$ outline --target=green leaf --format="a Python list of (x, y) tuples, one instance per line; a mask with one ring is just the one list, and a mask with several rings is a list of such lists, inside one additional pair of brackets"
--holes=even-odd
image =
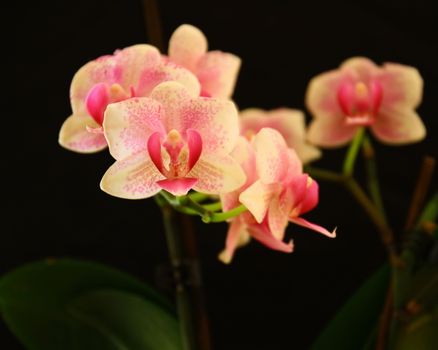
[(390, 277), (390, 270), (386, 263), (366, 281), (346, 303), (335, 316), (313, 344), (310, 350), (325, 350), (329, 349), (344, 350), (361, 349), (370, 341), (369, 337), (374, 331), (383, 307)]
[[(179, 340), (172, 335), (168, 339), (173, 345), (165, 347), (159, 338), (160, 332), (147, 333), (153, 329), (151, 324), (161, 325), (166, 330), (176, 328), (176, 318), (169, 303), (147, 285), (126, 274), (96, 263), (67, 260), (49, 260), (30, 264), (12, 271), (0, 279), (0, 310), (4, 320), (11, 330), (29, 350), (100, 350), (139, 349), (143, 350), (180, 349)], [(133, 309), (133, 304), (145, 314), (128, 339), (123, 338), (127, 330), (139, 316), (135, 314), (130, 319), (129, 314)], [(144, 336), (151, 341), (140, 348), (131, 346), (137, 341), (141, 342)], [(121, 338), (125, 348), (119, 346), (112, 340)], [(120, 302), (120, 305), (109, 305), (110, 298), (113, 302)], [(134, 336), (139, 327), (145, 330)], [(94, 300), (95, 310), (90, 304), (90, 300)], [(126, 306), (126, 312), (122, 314), (120, 309)], [(92, 326), (87, 320), (95, 320)]]

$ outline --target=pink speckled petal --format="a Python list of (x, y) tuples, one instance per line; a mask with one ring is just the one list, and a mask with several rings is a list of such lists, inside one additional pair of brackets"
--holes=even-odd
[(100, 186), (103, 191), (113, 196), (128, 199), (141, 199), (150, 197), (159, 192), (162, 188), (155, 183), (164, 178), (150, 159), (147, 152), (140, 152), (125, 159), (117, 161), (109, 168), (102, 178)]
[(197, 67), (197, 75), (202, 87), (202, 90), (210, 96), (220, 98), (229, 98), (233, 93), (237, 78), (241, 63), (240, 58), (232, 54), (219, 51), (211, 51), (204, 55), (199, 61)]
[(336, 236), (336, 228), (331, 232), (324, 228), (318, 225), (312, 223), (302, 218), (298, 217), (293, 217), (288, 219), (290, 220), (290, 221), (300, 226), (305, 227), (331, 238), (335, 238)]
[(197, 96), (200, 94), (201, 86), (196, 76), (188, 70), (171, 62), (166, 62), (163, 58), (163, 62), (159, 64), (145, 67), (142, 72), (138, 80), (138, 83), (135, 88), (135, 92), (136, 96), (149, 96), (153, 89), (161, 83), (168, 81), (175, 81), (183, 85), (187, 89), (189, 90), (192, 95)]
[(265, 217), (271, 201), (275, 195), (278, 186), (271, 184), (264, 184), (262, 181), (258, 180), (241, 193), (239, 197), (239, 201), (243, 204), (254, 217), (258, 223), (261, 223)]
[(93, 153), (105, 149), (107, 145), (106, 139), (102, 133), (89, 132), (86, 128), (97, 129), (101, 127), (90, 117), (86, 116), (80, 116), (72, 115), (64, 121), (59, 134), (59, 144), (69, 150), (81, 153)]
[(388, 144), (399, 145), (412, 143), (420, 141), (426, 137), (426, 129), (422, 121), (416, 112), (412, 110), (386, 110), (382, 108), (374, 123), (371, 127), (371, 129), (376, 138), (383, 142)]
[(209, 98), (195, 97), (186, 89), (182, 85), (175, 82), (167, 82), (161, 84), (155, 88), (150, 97), (160, 102), (164, 107), (166, 111), (166, 118), (164, 123), (167, 130), (177, 129), (182, 135), (189, 129), (196, 130), (200, 135), (202, 139), (204, 154), (230, 153), (235, 146), (239, 134), (237, 110), (234, 104), (230, 101)]
[(256, 155), (257, 172), (262, 182), (267, 184), (272, 183), (276, 183), (284, 179), (288, 171), (288, 166), (289, 160), (288, 149), (284, 139), (278, 131), (270, 128), (262, 128), (255, 137), (254, 142), (254, 147)]
[(191, 170), (195, 164), (196, 164), (200, 157), (202, 152), (202, 145), (203, 145), (201, 137), (197, 131), (196, 130), (188, 129), (187, 132), (187, 143), (189, 151), (189, 155), (188, 164), (189, 170)]
[(157, 168), (162, 174), (163, 172), (163, 162), (161, 150), (161, 136), (160, 132), (154, 132), (149, 138), (147, 142), (147, 149), (149, 153), (149, 155), (152, 161)]
[(271, 249), (288, 253), (292, 252), (294, 247), (291, 239), (288, 243), (283, 242), (282, 240), (278, 240), (269, 230), (265, 224), (260, 224), (258, 225), (251, 225), (248, 229), (252, 237)]
[(246, 177), (240, 165), (230, 155), (217, 155), (216, 157), (212, 158), (201, 156), (197, 163), (186, 176), (198, 179), (198, 182), (193, 187), (194, 190), (208, 194), (218, 194), (231, 192), (242, 186), (246, 182)]
[(385, 63), (377, 78), (382, 87), (383, 91), (382, 107), (388, 109), (396, 109), (400, 110), (407, 109), (411, 110), (416, 108), (421, 101), (423, 92), (423, 81), (420, 74), (416, 68), (404, 65), (391, 63)]
[(193, 71), (195, 71), (198, 61), (207, 51), (208, 45), (205, 35), (197, 28), (191, 25), (183, 24), (176, 29), (169, 40), (169, 49), (168, 51), (169, 57), (172, 61), (185, 67)]
[(356, 133), (358, 127), (354, 125), (346, 125), (343, 116), (340, 115), (331, 119), (314, 119), (309, 126), (307, 138), (309, 142), (318, 146), (323, 147), (330, 148), (343, 146), (351, 141)]
[(197, 179), (193, 178), (178, 178), (174, 179), (166, 179), (158, 181), (157, 182), (158, 185), (163, 189), (172, 194), (176, 196), (182, 196), (187, 194), (193, 187), (198, 181)]
[(164, 135), (165, 131), (161, 122), (164, 115), (164, 111), (162, 106), (159, 102), (152, 99), (143, 97), (145, 98), (133, 98), (108, 105), (105, 113), (104, 124), (104, 131), (108, 142), (111, 155), (118, 160), (123, 159), (131, 155), (140, 151), (147, 151), (147, 143), (150, 136), (153, 132), (158, 132)]
[(306, 143), (305, 119), (303, 111), (286, 108), (280, 108), (269, 111), (253, 108), (249, 108), (240, 112), (240, 118), (241, 134), (249, 139), (264, 127), (268, 127), (277, 130), (284, 138), (288, 146), (294, 148), (302, 162), (306, 163), (321, 157), (321, 152), (315, 147)]
[(285, 230), (288, 224), (288, 214), (292, 206), (292, 202), (290, 200), (286, 201), (282, 200), (282, 196), (275, 196), (270, 203), (268, 211), (268, 223), (270, 231), (275, 238), (279, 240), (283, 240), (284, 236)]
[(225, 249), (219, 254), (219, 258), (223, 263), (228, 264), (232, 261), (236, 248), (240, 247), (247, 244), (250, 240), (250, 236), (243, 221), (241, 217), (237, 217), (230, 223), (229, 227), (226, 240)]
[(253, 149), (249, 142), (243, 137), (239, 137), (237, 144), (235, 148), (230, 155), (237, 161), (246, 175), (246, 181), (241, 187), (234, 191), (229, 193), (221, 194), (220, 198), (221, 200), (223, 210), (227, 211), (239, 205), (239, 197), (240, 193), (250, 186), (257, 179), (255, 158), (255, 154)]
[(85, 102), (87, 96), (90, 90), (97, 84), (104, 83), (110, 86), (113, 84), (119, 84), (128, 91), (133, 86), (137, 86), (139, 78), (143, 71), (141, 68), (147, 69), (160, 65), (162, 61), (161, 55), (155, 47), (144, 44), (132, 46), (115, 52), (114, 55), (109, 55), (103, 56), (86, 64), (78, 70), (73, 79), (70, 89), (70, 95), (72, 107), (74, 114), (82, 114), (87, 113)]

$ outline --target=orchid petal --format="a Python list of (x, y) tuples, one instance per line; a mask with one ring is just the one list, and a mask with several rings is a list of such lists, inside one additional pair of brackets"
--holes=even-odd
[(173, 33), (169, 41), (169, 56), (172, 61), (185, 67), (193, 71), (195, 70), (199, 59), (207, 52), (208, 46), (207, 40), (203, 33), (197, 28), (187, 24), (185, 24), (178, 27)]
[(346, 124), (342, 115), (334, 116), (331, 119), (322, 119), (315, 118), (309, 126), (307, 138), (309, 142), (318, 146), (330, 148), (343, 146), (352, 140), (357, 131), (358, 126)]
[(358, 57), (353, 57), (346, 60), (341, 64), (340, 69), (343, 71), (348, 73), (351, 78), (357, 81), (358, 80), (368, 83), (375, 75), (380, 68), (371, 60), (365, 57)]
[(69, 150), (81, 153), (93, 153), (105, 149), (107, 145), (106, 139), (102, 133), (89, 132), (86, 128), (97, 129), (101, 127), (91, 118), (92, 117), (72, 115), (64, 121), (59, 134), (59, 141), (60, 145)]
[(163, 189), (172, 194), (176, 196), (182, 196), (187, 194), (193, 187), (198, 181), (197, 179), (191, 178), (177, 178), (173, 179), (166, 179), (158, 181), (157, 182), (158, 185)]
[(250, 225), (248, 229), (252, 237), (271, 249), (288, 253), (292, 252), (294, 247), (291, 239), (288, 243), (283, 242), (282, 240), (278, 240), (264, 225)]
[(318, 203), (319, 199), (319, 187), (318, 183), (309, 176), (307, 176), (306, 181), (306, 190), (305, 195), (301, 202), (300, 213), (301, 214), (303, 214), (310, 211), (315, 208)]
[(416, 112), (412, 110), (386, 110), (382, 108), (374, 123), (371, 127), (372, 132), (379, 140), (388, 144), (401, 145), (420, 141), (426, 137), (426, 129), (422, 121)]
[(420, 74), (416, 68), (400, 64), (386, 63), (377, 78), (382, 87), (383, 91), (382, 107), (399, 110), (406, 109), (413, 109), (417, 107), (421, 101), (423, 92), (423, 80)]
[(189, 177), (198, 179), (198, 181), (193, 187), (194, 190), (208, 194), (219, 194), (233, 191), (240, 187), (245, 183), (246, 177), (240, 165), (229, 155), (221, 155), (217, 154), (214, 158), (210, 158), (202, 156), (187, 175)]
[(157, 168), (162, 174), (163, 172), (163, 161), (161, 151), (161, 136), (159, 132), (154, 132), (149, 138), (147, 142), (147, 149), (149, 153), (149, 155), (152, 161)]
[(147, 142), (151, 134), (157, 132), (164, 134), (164, 129), (161, 120), (163, 119), (164, 111), (160, 103), (150, 98), (134, 98), (108, 105), (105, 113), (104, 124), (104, 129), (105, 135), (108, 141), (110, 153), (115, 159), (120, 160), (140, 151), (147, 150)]
[(198, 62), (196, 72), (199, 80), (202, 86), (203, 91), (210, 96), (220, 98), (229, 98), (233, 93), (237, 78), (241, 63), (240, 58), (232, 54), (219, 51), (211, 51), (202, 56)]
[(254, 217), (258, 223), (261, 223), (265, 217), (271, 201), (274, 196), (277, 186), (273, 184), (266, 184), (259, 180), (258, 180), (241, 193), (239, 197), (239, 201), (243, 204)]
[(189, 151), (189, 155), (188, 164), (189, 170), (191, 170), (195, 164), (196, 164), (200, 157), (202, 152), (202, 145), (203, 147), (202, 139), (198, 132), (196, 130), (188, 129), (187, 132), (187, 143)]
[(302, 218), (298, 217), (290, 217), (289, 220), (290, 221), (300, 226), (305, 227), (331, 238), (335, 238), (336, 236), (336, 228), (331, 232), (321, 226), (312, 223)]
[(268, 215), (268, 223), (270, 231), (275, 238), (282, 241), (288, 222), (288, 214), (292, 205), (291, 201), (281, 201), (280, 196), (275, 196), (271, 201), (269, 206)]
[(257, 172), (261, 180), (266, 184), (279, 182), (284, 179), (288, 171), (288, 160), (289, 158), (287, 145), (279, 132), (270, 128), (262, 128), (256, 136), (254, 140), (254, 147), (256, 155)]
[(240, 118), (241, 134), (249, 139), (263, 128), (268, 127), (277, 130), (284, 138), (288, 146), (295, 149), (302, 162), (307, 163), (320, 157), (321, 153), (317, 148), (307, 143), (305, 139), (305, 117), (302, 111), (286, 108), (280, 108), (269, 111), (255, 108), (249, 108), (240, 112)]
[(250, 236), (243, 221), (241, 217), (237, 217), (230, 223), (228, 231), (225, 245), (225, 249), (219, 254), (219, 258), (223, 263), (228, 264), (232, 261), (236, 248), (240, 247), (247, 244), (250, 240)]
[(189, 93), (182, 85), (175, 82), (167, 82), (161, 84), (154, 89), (150, 97), (158, 101), (164, 106), (166, 113), (164, 124), (167, 130), (177, 129), (182, 135), (189, 129), (196, 130), (202, 138), (203, 150), (204, 154), (215, 154), (219, 152), (227, 153), (231, 152), (235, 145), (239, 134), (238, 123), (238, 117), (235, 105), (230, 101), (208, 98), (197, 98)]
[(162, 189), (155, 183), (163, 178), (163, 175), (158, 171), (156, 167), (150, 159), (147, 152), (140, 152), (125, 159), (117, 161), (109, 168), (102, 178), (100, 186), (102, 190), (113, 196), (128, 199), (141, 199), (151, 197), (157, 193)]

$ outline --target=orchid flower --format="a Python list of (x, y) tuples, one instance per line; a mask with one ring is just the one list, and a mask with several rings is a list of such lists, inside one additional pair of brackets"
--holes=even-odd
[(307, 163), (321, 157), (321, 152), (315, 147), (306, 142), (306, 134), (305, 117), (303, 112), (298, 110), (286, 108), (280, 108), (269, 111), (256, 108), (251, 108), (240, 111), (240, 119), (241, 135), (251, 140), (262, 128), (267, 127), (274, 129), (280, 132), (289, 147), (294, 149), (303, 163)]
[(153, 46), (142, 44), (116, 51), (114, 55), (103, 56), (84, 65), (74, 76), (70, 90), (70, 96), (73, 113), (63, 124), (60, 131), (59, 142), (62, 146), (70, 150), (82, 153), (92, 153), (106, 148), (107, 142), (104, 136), (102, 127), (104, 119), (104, 113), (108, 104), (136, 96), (148, 96), (154, 87), (162, 82), (171, 80), (179, 82), (195, 93), (199, 93), (200, 87), (196, 77), (187, 70), (163, 59), (158, 50)]
[(233, 191), (245, 182), (245, 175), (239, 164), (229, 155), (238, 140), (238, 117), (236, 107), (231, 101), (200, 97), (177, 82), (165, 82), (154, 88), (149, 97), (133, 98), (108, 105), (105, 113), (104, 132), (109, 145), (109, 151), (116, 161), (108, 170), (101, 181), (101, 189), (113, 196), (130, 199), (137, 199), (150, 197), (163, 189), (177, 196), (186, 194), (191, 189), (208, 194), (216, 194)]
[(312, 79), (307, 90), (306, 103), (314, 118), (310, 126), (308, 134), (308, 140), (315, 145), (330, 147), (340, 146), (351, 141), (359, 127), (369, 127), (376, 138), (385, 143), (392, 144), (403, 144), (415, 142), (424, 138), (426, 133), (424, 125), (415, 110), (422, 98), (423, 81), (419, 73), (415, 68), (395, 63), (387, 63), (380, 67), (367, 58), (359, 57), (349, 59), (342, 64), (339, 69), (324, 73)]
[(202, 85), (201, 96), (224, 98), (228, 98), (232, 95), (241, 63), (240, 58), (232, 54), (219, 51), (208, 51), (208, 43), (204, 34), (198, 28), (185, 24), (177, 28), (170, 38), (168, 54), (171, 61), (188, 69), (196, 75)]
[(292, 252), (293, 248), (292, 241), (284, 242), (285, 229), (290, 222), (306, 227), (332, 238), (336, 236), (336, 229), (332, 233), (320, 226), (307, 221), (301, 216), (314, 208), (318, 202), (318, 183), (302, 172), (302, 164), (295, 151), (287, 147), (285, 140), (278, 131), (270, 128), (263, 128), (253, 138), (252, 145), (242, 137), (232, 155), (241, 165), (247, 175), (246, 183), (239, 189), (231, 193), (221, 195), (221, 199), (224, 210), (228, 210), (240, 204), (244, 204), (248, 210), (231, 221), (224, 250), (219, 256), (222, 261), (227, 263), (231, 261), (236, 248), (247, 242), (249, 235), (272, 249), (285, 252)]

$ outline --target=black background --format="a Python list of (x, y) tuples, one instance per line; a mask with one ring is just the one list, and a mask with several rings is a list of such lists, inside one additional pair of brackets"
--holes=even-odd
[[(11, 57), (15, 68), (15, 96), (13, 113), (3, 117), (14, 123), (9, 130), (3, 130), (8, 144), (3, 152), (12, 158), (3, 163), (3, 173), (12, 177), (3, 183), (5, 193), (9, 194), (0, 245), (0, 274), (29, 261), (49, 257), (73, 257), (94, 260), (122, 269), (153, 283), (155, 267), (168, 259), (158, 211), (153, 201), (128, 201), (110, 197), (98, 189), (100, 178), (112, 161), (107, 152), (91, 155), (78, 155), (62, 149), (57, 143), (58, 130), (70, 111), (68, 91), (72, 76), (87, 61), (130, 45), (146, 41), (141, 1), (92, 1), (78, 0), (29, 5), (23, 3), (17, 5), (14, 23), (15, 49)], [(256, 2), (221, 1), (217, 2), (159, 1), (165, 40), (179, 24), (188, 23), (198, 26), (208, 37), (211, 48), (235, 53), (244, 59), (234, 98), (240, 108), (255, 106), (269, 109), (281, 106), (302, 108), (306, 84), (313, 75), (338, 66), (342, 60), (355, 55), (366, 55), (377, 62), (394, 61), (418, 67), (425, 81), (424, 100), (419, 111), (428, 130), (427, 140), (411, 146), (391, 147), (377, 145), (379, 170), (390, 221), (398, 231), (402, 228), (423, 154), (438, 155), (438, 89), (436, 13), (426, 1), (373, 1), (361, 2), (264, 1)], [(366, 277), (384, 261), (385, 255), (373, 226), (347, 193), (331, 184), (321, 183), (320, 206), (307, 217), (329, 228), (338, 227), (339, 236), (334, 241), (291, 224), (287, 233), (295, 239), (296, 251), (290, 255), (270, 251), (255, 242), (239, 251), (232, 265), (226, 266), (217, 261), (216, 255), (222, 249), (226, 230), (225, 223), (207, 226), (196, 220), (207, 300), (215, 349), (306, 349), (335, 311)], [(316, 164), (336, 170), (341, 166), (344, 149), (324, 152), (325, 158)], [(19, 348), (3, 326), (0, 330), (0, 346), (1, 350)], [(433, 189), (438, 189), (435, 175)], [(363, 170), (359, 161), (357, 172)]]

